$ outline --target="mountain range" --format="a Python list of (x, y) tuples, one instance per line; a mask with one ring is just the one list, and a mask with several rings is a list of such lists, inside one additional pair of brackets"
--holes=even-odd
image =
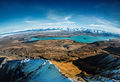
[(69, 32), (74, 33), (80, 33), (81, 35), (84, 34), (90, 34), (99, 35), (110, 36), (114, 36), (119, 37), (120, 35), (120, 34), (109, 32), (108, 32), (101, 30), (94, 29), (80, 28), (44, 28), (46, 29), (42, 28), (40, 29), (33, 29), (20, 31), (16, 31), (7, 33), (0, 34), (0, 38), (11, 35), (23, 33), (30, 33), (35, 32), (48, 31), (58, 31), (67, 32), (71, 33)]

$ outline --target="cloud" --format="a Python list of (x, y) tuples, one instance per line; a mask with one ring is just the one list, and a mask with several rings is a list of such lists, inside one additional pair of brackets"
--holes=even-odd
[(67, 22), (62, 22), (68, 24), (73, 24), (77, 22), (69, 21), (65, 21)]
[[(69, 28), (67, 27), (71, 28), (74, 27), (75, 22), (69, 21), (62, 21), (50, 22), (46, 21), (45, 23), (41, 23), (41, 20), (34, 20), (30, 21), (28, 20), (23, 22), (27, 23), (26, 24), (25, 28), (26, 27), (27, 29), (27, 27), (31, 29), (33, 28), (34, 29), (38, 29), (43, 28), (41, 29), (50, 28)], [(51, 20), (50, 19), (50, 21), (51, 21)]]
[(118, 28), (117, 27), (115, 23), (102, 17), (91, 16), (81, 15), (68, 15), (64, 16), (56, 13), (56, 12), (51, 10), (51, 11), (48, 12), (46, 17), (46, 21), (42, 22), (40, 21), (43, 19), (39, 20), (28, 20), (23, 22), (27, 23), (29, 28), (31, 27), (32, 28), (82, 28), (80, 27), (87, 29), (91, 29), (102, 30), (108, 32), (119, 33), (120, 35), (120, 29)]
[(55, 11), (51, 10), (49, 12), (48, 10), (47, 18), (54, 21), (64, 23), (70, 23), (68, 24), (72, 23), (76, 23), (75, 22), (68, 20), (72, 18), (72, 16), (71, 15), (63, 16), (59, 14), (59, 16)]
[(68, 16), (64, 18), (64, 20), (69, 21), (69, 20), (71, 17), (72, 16)]
[(28, 20), (23, 22), (27, 23), (37, 23), (37, 21), (32, 21), (31, 21)]
[(97, 27), (104, 27), (104, 25), (101, 25), (91, 24), (88, 26)]
[(63, 17), (59, 15), (57, 15), (55, 11), (51, 10), (49, 10), (47, 14), (47, 19), (58, 21), (62, 21), (63, 19)]
[(114, 25), (112, 26), (118, 25), (112, 21), (108, 20), (104, 18), (96, 18), (96, 22), (101, 23), (99, 24), (110, 25)]
[[(115, 25), (118, 25), (110, 21), (103, 18), (97, 18), (93, 21), (97, 21), (94, 23), (98, 23), (96, 24), (92, 24), (88, 25), (92, 28), (90, 29), (95, 29), (102, 30), (108, 32), (116, 33), (120, 34), (120, 28), (119, 28)], [(100, 28), (99, 29), (99, 27), (100, 27)]]

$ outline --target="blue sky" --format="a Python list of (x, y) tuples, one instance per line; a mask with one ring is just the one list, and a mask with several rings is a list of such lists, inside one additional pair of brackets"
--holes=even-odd
[(0, 34), (3, 33), (15, 31), (31, 29), (46, 28), (59, 28), (57, 27), (64, 28), (68, 27), (71, 28), (78, 28), (82, 27), (92, 29), (98, 29), (107, 31), (111, 32), (120, 33), (120, 25), (119, 27), (120, 21), (120, 0), (0, 0)]

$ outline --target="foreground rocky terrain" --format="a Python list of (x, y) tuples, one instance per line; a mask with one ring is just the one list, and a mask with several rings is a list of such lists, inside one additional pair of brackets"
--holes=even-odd
[[(16, 60), (23, 59), (24, 57), (36, 59), (41, 59), (39, 58), (50, 60), (53, 64), (57, 66), (64, 75), (71, 78), (75, 81), (93, 81), (91, 82), (98, 81), (107, 81), (111, 80), (118, 81), (120, 80), (120, 50), (120, 40), (115, 40), (103, 41), (95, 42), (90, 44), (77, 42), (70, 40), (43, 40), (32, 42), (30, 42), (20, 38), (6, 38), (0, 40), (0, 56), (2, 57), (6, 57), (11, 60), (18, 59)], [(1, 66), (2, 68), (2, 65)]]

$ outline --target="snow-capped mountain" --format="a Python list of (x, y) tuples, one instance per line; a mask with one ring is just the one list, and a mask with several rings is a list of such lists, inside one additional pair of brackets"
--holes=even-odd
[(118, 34), (110, 32), (102, 31), (104, 30), (91, 29), (80, 27), (82, 28), (71, 28), (67, 27), (69, 28), (44, 28), (36, 29), (32, 29), (28, 30), (18, 31), (7, 33), (0, 34), (0, 38), (3, 37), (16, 34), (25, 33), (37, 32), (46, 31), (52, 31), (50, 30), (54, 31), (58, 30), (62, 32), (62, 31), (69, 32), (73, 32), (71, 33), (75, 32), (79, 33), (83, 34), (81, 33), (88, 34), (98, 34), (107, 35), (120, 36), (120, 34)]
[(82, 28), (57, 28), (60, 30), (68, 32), (76, 32), (90, 34), (98, 34), (107, 35), (120, 36), (120, 34), (109, 32), (103, 30), (93, 29), (84, 28), (80, 27)]

